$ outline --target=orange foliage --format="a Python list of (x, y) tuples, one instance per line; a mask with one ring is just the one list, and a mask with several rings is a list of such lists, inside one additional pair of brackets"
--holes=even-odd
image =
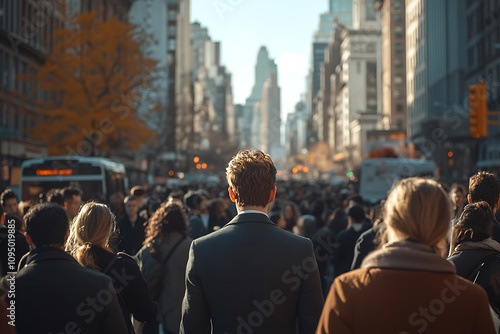
[(146, 57), (141, 48), (144, 40), (135, 36), (134, 26), (112, 18), (105, 21), (100, 20), (97, 13), (88, 12), (77, 15), (63, 28), (55, 32), (55, 42), (46, 62), (39, 70), (36, 77), (42, 89), (56, 98), (42, 102), (39, 111), (44, 120), (37, 125), (35, 133), (48, 144), (50, 154), (109, 155), (113, 150), (122, 149), (138, 150), (142, 144), (154, 135), (144, 122), (144, 115), (139, 115), (137, 109), (141, 101), (140, 94), (151, 87), (152, 72), (156, 65), (155, 61)]

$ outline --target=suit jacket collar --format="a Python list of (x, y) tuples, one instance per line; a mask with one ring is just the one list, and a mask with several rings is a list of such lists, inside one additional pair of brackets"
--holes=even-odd
[(60, 249), (55, 248), (51, 247), (40, 247), (32, 250), (28, 253), (25, 264), (27, 265), (34, 264), (44, 261), (51, 260), (58, 260), (69, 261), (77, 263), (75, 259), (71, 255)]
[(227, 224), (225, 226), (233, 225), (243, 223), (253, 222), (257, 223), (261, 223), (270, 224), (276, 226), (265, 214), (255, 213), (246, 213), (242, 214), (239, 214), (236, 216)]

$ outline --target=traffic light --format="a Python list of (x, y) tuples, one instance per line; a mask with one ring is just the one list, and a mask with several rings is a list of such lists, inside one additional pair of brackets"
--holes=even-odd
[(472, 85), (468, 87), (469, 95), (469, 103), (470, 125), (470, 133), (471, 137), (476, 138), (482, 138), (487, 136), (487, 96), (486, 88), (482, 80), (480, 80), (477, 85)]

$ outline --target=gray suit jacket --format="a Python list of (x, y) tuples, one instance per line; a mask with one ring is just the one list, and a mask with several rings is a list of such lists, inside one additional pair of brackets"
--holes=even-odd
[(190, 251), (186, 274), (186, 292), (183, 303), (183, 314), (181, 324), (181, 333), (192, 334), (210, 333), (212, 328), (214, 334), (239, 333), (278, 333), (287, 334), (304, 333), (314, 333), (322, 310), (323, 300), (320, 280), (311, 241), (281, 229), (269, 220), (267, 216), (257, 213), (240, 214), (220, 230), (193, 241)]

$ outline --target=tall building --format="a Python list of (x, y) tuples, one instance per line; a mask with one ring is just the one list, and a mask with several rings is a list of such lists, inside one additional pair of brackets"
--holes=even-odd
[(265, 82), (263, 88), (262, 97), (260, 105), (260, 109), (262, 117), (260, 126), (261, 128), (261, 150), (270, 154), (274, 158), (278, 160), (281, 158), (282, 145), (281, 144), (281, 114), (280, 101), (281, 97), (280, 88), (278, 85), (276, 74), (272, 73)]
[[(70, 15), (85, 12), (89, 12), (91, 11), (99, 13), (101, 15), (101, 19), (104, 21), (111, 17), (115, 17), (123, 21), (128, 22), (128, 14), (134, 0), (120, 0), (116, 1), (110, 0), (65, 0), (66, 13)], [(61, 3), (64, 1), (52, 1), (52, 3)], [(42, 1), (39, 3), (47, 3)]]
[(303, 96), (301, 100), (295, 105), (294, 112), (288, 114), (285, 127), (285, 153), (287, 157), (292, 157), (302, 152), (303, 149), (307, 148), (307, 114), (305, 104), (305, 98)]
[[(177, 151), (184, 152), (188, 150), (194, 135), (192, 102), (191, 49), (190, 0), (168, 0), (167, 13), (167, 29), (169, 33), (167, 36), (167, 44), (168, 52), (167, 57), (169, 64), (169, 78), (175, 78), (173, 100), (176, 103), (167, 105), (167, 112), (172, 115), (173, 123), (165, 122), (165, 126), (171, 126), (175, 123), (175, 148)], [(171, 88), (168, 93), (172, 93)]]
[(353, 19), (352, 15), (353, 9), (353, 0), (329, 0), (329, 12), (333, 14), (335, 21), (343, 25), (348, 27), (352, 26)]
[[(408, 137), (424, 155), (436, 161), (443, 180), (465, 179), (471, 167), (462, 163), (470, 160), (468, 146), (468, 123), (465, 119), (458, 123), (454, 121), (455, 116), (460, 117), (466, 112), (463, 104), (467, 91), (465, 85), (466, 63), (466, 29), (465, 0), (435, 0), (431, 1), (421, 0), (406, 0), (406, 53), (408, 132)], [(449, 155), (455, 155), (454, 161), (449, 160)], [(436, 140), (436, 128), (441, 133)]]
[[(148, 125), (160, 133), (161, 142), (165, 142), (169, 138), (173, 139), (174, 131), (170, 128), (163, 128), (162, 125), (169, 116), (166, 111), (168, 103), (173, 103), (173, 96), (168, 95), (169, 87), (169, 75), (168, 58), (164, 55), (168, 55), (167, 40), (167, 36), (169, 33), (167, 23), (167, 2), (164, 0), (142, 0), (140, 1), (134, 1), (129, 13), (129, 18), (130, 22), (136, 25), (143, 35), (151, 36), (149, 43), (144, 44), (144, 48), (143, 52), (149, 54), (149, 57), (157, 61), (157, 67), (155, 70), (155, 75), (156, 79), (153, 87), (149, 87), (145, 90), (140, 92), (141, 98), (141, 107), (140, 112), (146, 112), (151, 105), (156, 105), (162, 110), (157, 119), (147, 118)], [(172, 152), (174, 147), (169, 147)], [(170, 31), (171, 36), (174, 31)]]
[(156, 172), (157, 173), (166, 168), (183, 168), (179, 164), (180, 158), (179, 153), (185, 151), (195, 136), (192, 94), (192, 75), (191, 66), (192, 62), (191, 45), (190, 0), (138, 0), (133, 2), (129, 15), (130, 21), (135, 24), (142, 33), (150, 37), (143, 51), (158, 62), (154, 75), (155, 76), (154, 87), (147, 87), (141, 95), (143, 111), (155, 105), (160, 111), (157, 119), (149, 119), (149, 126), (158, 132), (160, 151), (157, 157), (160, 164)]
[(242, 144), (245, 147), (255, 148), (260, 146), (261, 130), (261, 122), (262, 118), (260, 108), (260, 102), (262, 98), (262, 94), (265, 81), (273, 74), (277, 77), (278, 72), (276, 63), (270, 57), (266, 47), (262, 46), (259, 50), (257, 57), (257, 62), (255, 68), (255, 82), (250, 95), (247, 99), (245, 105), (245, 117), (247, 126), (240, 130), (243, 132), (244, 136)]
[(317, 95), (321, 87), (322, 68), (325, 57), (325, 49), (331, 41), (333, 37), (334, 25), (335, 17), (333, 13), (324, 13), (320, 15), (319, 29), (315, 33), (312, 45), (309, 73), (307, 79), (306, 107), (309, 113), (308, 128), (309, 138), (311, 145), (319, 140), (318, 135), (319, 131), (318, 126), (318, 120)]
[(407, 121), (406, 112), (406, 65), (405, 0), (377, 0), (375, 4), (377, 10), (380, 11), (381, 23), (382, 61), (381, 65), (382, 79), (382, 129), (400, 130), (406, 132)]
[[(500, 109), (500, 40), (500, 2), (496, 1), (487, 1), (471, 0), (466, 2), (466, 20), (463, 25), (466, 26), (467, 31), (466, 52), (466, 59), (468, 71), (466, 73), (466, 86), (476, 84), (480, 78), (485, 82), (487, 89), (487, 102), (489, 111), (499, 111)], [(489, 166), (498, 166), (498, 161), (500, 158), (500, 127), (493, 125), (488, 125), (488, 136), (480, 142), (477, 156), (478, 160), (478, 166), (482, 167)]]
[(339, 91), (341, 103), (337, 121), (341, 125), (342, 143), (338, 153), (344, 153), (346, 166), (350, 169), (360, 165), (362, 160), (368, 156), (370, 148), (367, 139), (367, 132), (376, 129), (381, 114), (381, 87), (380, 26), (375, 13), (372, 0), (354, 0), (353, 29), (343, 29), (341, 33), (341, 47), (340, 74), (342, 83)]
[(35, 75), (39, 68), (44, 62), (46, 53), (50, 50), (53, 41), (52, 37), (55, 29), (62, 26), (65, 9), (59, 2), (38, 2), (26, 0), (9, 0), (0, 2), (0, 162), (2, 166), (2, 174), (0, 182), (0, 191), (7, 186), (16, 187), (19, 183), (19, 167), (23, 159), (46, 156), (48, 152), (47, 146), (43, 143), (33, 140), (33, 129), (38, 119), (37, 106), (37, 101), (55, 98), (42, 91), (37, 82), (33, 80), (22, 79), (20, 75)]
[(191, 36), (193, 67), (193, 85), (194, 135), (190, 144), (190, 150), (198, 154), (221, 151), (223, 147), (231, 147), (236, 144), (237, 125), (236, 112), (233, 102), (231, 75), (221, 63), (221, 43), (211, 40), (207, 29), (196, 22), (192, 24)]

